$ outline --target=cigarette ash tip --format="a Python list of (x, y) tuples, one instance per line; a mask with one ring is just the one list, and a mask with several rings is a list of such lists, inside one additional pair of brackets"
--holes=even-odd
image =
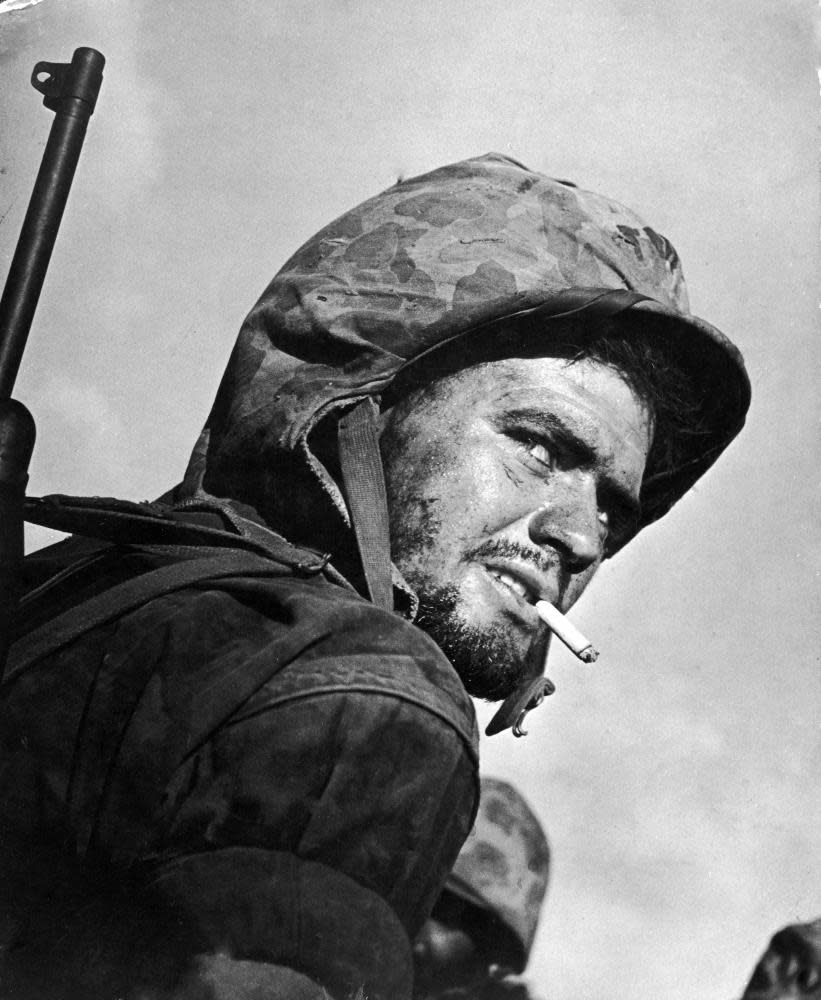
[(535, 604), (535, 609), (541, 618), (551, 630), (578, 658), (587, 663), (592, 663), (596, 661), (599, 654), (590, 641), (554, 606), (547, 601), (541, 600)]

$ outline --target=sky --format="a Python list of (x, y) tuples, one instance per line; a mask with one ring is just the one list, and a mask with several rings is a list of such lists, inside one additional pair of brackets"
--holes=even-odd
[[(818, 99), (816, 7), (805, 0), (540, 0), (416, 0), (223, 0), (44, 0), (15, 10), (0, 3), (0, 277), (7, 271), (51, 120), (28, 80), (35, 61), (68, 61), (76, 45), (93, 45), (108, 59), (103, 84), (15, 392), (36, 416), (38, 435), (29, 490), (152, 499), (178, 480), (213, 396), (242, 318), (279, 266), (321, 225), (402, 177), (493, 150), (626, 203), (673, 241), (684, 263), (693, 310), (726, 332), (744, 352), (754, 389), (748, 427), (696, 489), (603, 569), (572, 615), (603, 652), (596, 666), (583, 666), (556, 648), (548, 670), (558, 690), (529, 720), (529, 736), (482, 739), (482, 770), (515, 782), (543, 821), (554, 854), (551, 885), (527, 975), (544, 1000), (728, 1000), (739, 995), (763, 946), (780, 925), (821, 915), (819, 580), (818, 483)], [(35, 529), (29, 546), (43, 545), (52, 536)]]

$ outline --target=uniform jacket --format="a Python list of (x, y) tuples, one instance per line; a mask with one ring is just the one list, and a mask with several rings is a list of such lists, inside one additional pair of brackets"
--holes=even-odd
[[(29, 558), (29, 584), (52, 580), (24, 604), (27, 627), (8, 669), (1, 703), (5, 958), (2, 985), (7, 997), (154, 996), (211, 996), (196, 956), (222, 954), (259, 968), (279, 964), (308, 976), (335, 997), (403, 997), (410, 988), (409, 938), (420, 928), (471, 825), (476, 799), (477, 738), (472, 706), (451, 666), (432, 641), (402, 617), (377, 608), (358, 594), (315, 553), (298, 549), (231, 510), (232, 527), (265, 542), (253, 552), (186, 545), (114, 546), (72, 539)], [(108, 620), (93, 614), (94, 602), (164, 569), (197, 566), (207, 554), (222, 575), (164, 593)], [(45, 655), (36, 654), (57, 623), (85, 618), (92, 627)], [(199, 509), (199, 525), (220, 526), (226, 506), (216, 513)], [(225, 996), (247, 996), (231, 983)]]

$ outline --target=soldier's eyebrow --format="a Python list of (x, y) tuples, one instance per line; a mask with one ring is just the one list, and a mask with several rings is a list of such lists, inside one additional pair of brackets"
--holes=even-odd
[(595, 461), (598, 456), (594, 448), (587, 442), (581, 439), (570, 426), (553, 412), (544, 410), (538, 407), (517, 407), (502, 411), (501, 422), (508, 425), (514, 424), (527, 425), (529, 429), (539, 434), (544, 433), (555, 444), (561, 447), (564, 452), (580, 464), (589, 464)]

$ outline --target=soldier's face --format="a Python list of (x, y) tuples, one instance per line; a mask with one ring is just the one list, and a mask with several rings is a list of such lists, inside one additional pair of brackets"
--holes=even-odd
[(480, 953), (470, 934), (462, 928), (431, 918), (426, 921), (413, 946), (415, 998), (433, 995), (444, 989), (465, 988), (478, 984), (487, 978), (489, 963)]
[(651, 420), (646, 408), (615, 369), (589, 359), (572, 363), (556, 358), (529, 358), (483, 363), (441, 380), (404, 398), (385, 417), (382, 443), (386, 474), (394, 561), (421, 599), (418, 623), (430, 633), (453, 662), (470, 693), (496, 701), (508, 695), (523, 676), (528, 647), (543, 627), (532, 604), (543, 598), (565, 611), (580, 597), (608, 550), (630, 532), (637, 516), (639, 491), (651, 440)]

